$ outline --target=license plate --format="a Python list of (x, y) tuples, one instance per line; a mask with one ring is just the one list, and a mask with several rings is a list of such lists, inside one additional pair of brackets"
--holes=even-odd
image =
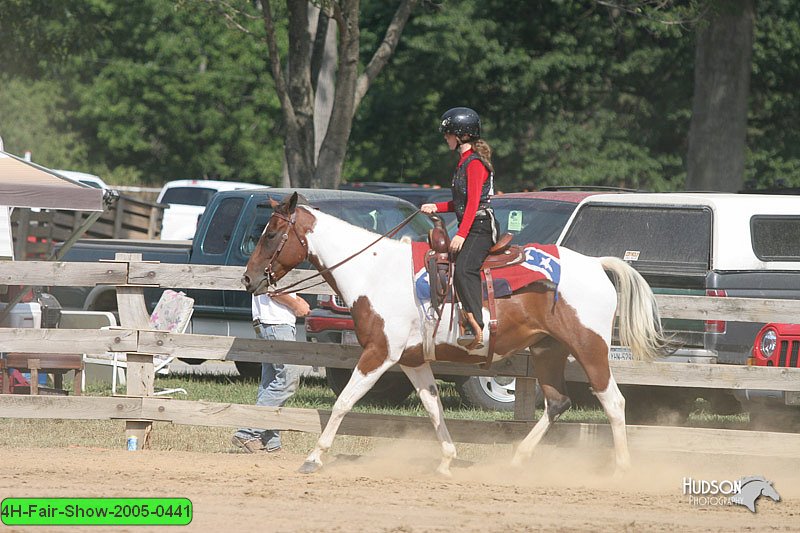
[(612, 346), (609, 352), (609, 360), (633, 360), (632, 353), (628, 347)]
[(355, 332), (350, 330), (343, 330), (342, 333), (342, 344), (349, 345), (358, 345), (358, 341)]

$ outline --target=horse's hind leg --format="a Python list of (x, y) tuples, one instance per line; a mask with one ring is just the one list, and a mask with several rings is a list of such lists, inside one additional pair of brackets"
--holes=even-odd
[(427, 363), (415, 368), (400, 365), (415, 388), (431, 419), (441, 446), (443, 456), (437, 472), (450, 477), (450, 464), (456, 457), (456, 450), (444, 421), (443, 407), (430, 365)]
[(574, 356), (584, 369), (593, 392), (600, 402), (609, 420), (611, 427), (615, 451), (616, 475), (630, 468), (630, 456), (627, 441), (625, 414), (625, 400), (611, 374), (608, 361), (609, 345), (599, 336), (586, 334), (583, 340), (584, 349), (573, 351)]
[(329, 419), (318, 440), (317, 444), (299, 470), (302, 473), (312, 473), (317, 471), (323, 466), (322, 459), (323, 454), (329, 450), (344, 416), (350, 411), (357, 401), (361, 399), (375, 384), (378, 380), (394, 363), (386, 360), (381, 366), (366, 375), (361, 373), (358, 368), (354, 369), (351, 378), (335, 402)]
[(518, 466), (524, 461), (530, 458), (536, 446), (542, 439), (553, 422), (572, 405), (566, 393), (566, 384), (564, 378), (564, 369), (568, 353), (562, 348), (554, 348), (546, 354), (534, 359), (535, 374), (537, 378), (544, 397), (545, 405), (545, 411), (531, 431), (519, 445), (512, 460), (512, 465)]
[(593, 392), (601, 404), (610, 422), (615, 450), (616, 470), (615, 474), (619, 475), (630, 468), (630, 455), (627, 442), (627, 438), (625, 416), (625, 400), (609, 370), (609, 377), (608, 384), (605, 390), (601, 392)]

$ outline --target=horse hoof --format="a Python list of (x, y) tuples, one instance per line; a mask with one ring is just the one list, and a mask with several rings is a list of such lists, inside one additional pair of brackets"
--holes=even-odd
[(453, 477), (451, 471), (448, 469), (444, 470), (444, 469), (437, 468), (436, 473), (441, 476), (445, 478), (450, 479)]
[(298, 472), (304, 474), (310, 474), (314, 473), (318, 471), (322, 468), (322, 465), (313, 461), (305, 461), (302, 466), (298, 470)]

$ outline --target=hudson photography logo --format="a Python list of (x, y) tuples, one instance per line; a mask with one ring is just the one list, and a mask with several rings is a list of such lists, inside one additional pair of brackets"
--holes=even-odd
[(705, 507), (714, 506), (727, 506), (740, 505), (746, 507), (752, 512), (756, 513), (756, 502), (762, 495), (770, 498), (775, 501), (780, 501), (780, 496), (770, 481), (761, 476), (750, 476), (734, 480), (716, 480), (696, 479), (689, 477), (684, 477), (682, 483), (683, 494), (688, 497), (689, 503), (695, 506)]

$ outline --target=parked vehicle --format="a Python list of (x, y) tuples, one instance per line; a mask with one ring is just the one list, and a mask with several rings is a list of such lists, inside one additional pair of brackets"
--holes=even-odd
[[(403, 200), (377, 194), (319, 189), (293, 189), (263, 188), (221, 192), (213, 196), (198, 225), (192, 243), (103, 239), (95, 240), (79, 240), (64, 256), (64, 261), (95, 261), (114, 258), (117, 252), (142, 254), (143, 259), (168, 263), (182, 263), (208, 265), (245, 265), (252, 252), (272, 211), (268, 199), (279, 201), (287, 194), (298, 191), (319, 209), (359, 226), (383, 233), (396, 225), (416, 210), (414, 206)], [(254, 338), (251, 313), (251, 297), (246, 291), (188, 290), (187, 294), (196, 300), (188, 333), (223, 335)], [(117, 311), (116, 288), (112, 286), (93, 287), (55, 287), (52, 291), (64, 308), (103, 311)], [(432, 224), (428, 217), (420, 214), (399, 232), (396, 238), (407, 236), (415, 240), (425, 239)], [(260, 365), (236, 362), (241, 374), (260, 375)], [(145, 290), (145, 298), (150, 312), (160, 296), (161, 289)], [(298, 338), (306, 336), (299, 327)]]
[(56, 173), (73, 180), (97, 189), (109, 189), (110, 187), (98, 176), (82, 172), (63, 170), (54, 170)]
[[(643, 275), (656, 293), (758, 298), (800, 298), (800, 239), (786, 237), (800, 234), (800, 201), (795, 197), (783, 195), (755, 195), (699, 193), (597, 195), (587, 198), (575, 211), (558, 240), (559, 244), (588, 255), (620, 257), (627, 261)], [(670, 359), (678, 361), (744, 365), (750, 355), (753, 339), (763, 324), (714, 320), (664, 320), (663, 325), (684, 347)], [(673, 410), (681, 417), (687, 415), (697, 396), (707, 399), (718, 413), (730, 413), (740, 407), (730, 390), (627, 387), (638, 400), (627, 403), (630, 407), (641, 406), (644, 412), (653, 413), (655, 403)]]
[(161, 240), (188, 240), (193, 238), (198, 221), (214, 194), (220, 191), (246, 189), (265, 188), (261, 185), (240, 182), (207, 180), (177, 180), (166, 183), (162, 188), (157, 199), (157, 203), (166, 204), (170, 207), (165, 210), (162, 224), (161, 235)]
[[(780, 391), (750, 390), (735, 390), (736, 397), (748, 405), (752, 425), (758, 429), (766, 429), (778, 431), (797, 431), (800, 427), (800, 393)], [(752, 358), (747, 362), (754, 366), (785, 368), (800, 368), (800, 324), (767, 323), (756, 335), (752, 351)]]
[[(549, 191), (545, 192), (513, 193), (492, 197), (492, 203), (501, 233), (512, 232), (514, 244), (540, 243), (547, 244), (553, 243), (575, 208), (581, 200), (596, 193), (584, 191)], [(437, 375), (438, 379), (454, 382), (465, 403), (480, 408), (499, 410), (514, 410), (515, 379), (505, 377), (473, 377)], [(311, 341), (356, 344), (352, 319), (346, 306), (336, 297), (319, 296), (319, 308), (313, 310), (306, 320), (307, 335)], [(398, 403), (405, 399), (411, 390), (410, 385), (403, 375), (386, 374), (372, 394), (372, 398), (379, 398), (388, 403)], [(350, 371), (343, 369), (327, 369), (329, 386), (338, 394), (343, 389), (350, 377)], [(384, 194), (391, 194), (389, 189)]]

